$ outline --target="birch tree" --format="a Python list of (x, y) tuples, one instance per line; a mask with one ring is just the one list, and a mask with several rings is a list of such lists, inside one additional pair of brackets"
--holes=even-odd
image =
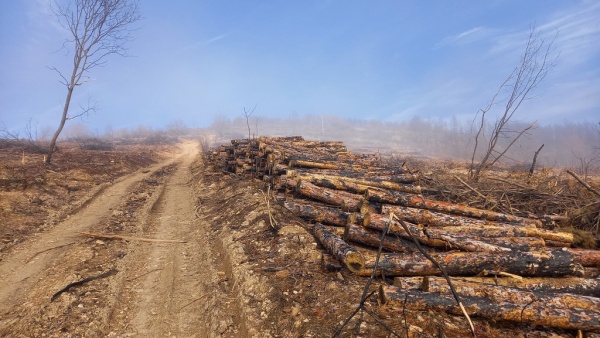
[(75, 88), (89, 81), (89, 72), (94, 68), (105, 64), (107, 56), (114, 54), (122, 56), (126, 56), (126, 44), (131, 38), (132, 24), (141, 19), (137, 0), (69, 0), (65, 1), (54, 0), (52, 4), (52, 10), (59, 24), (69, 32), (70, 37), (66, 39), (63, 45), (72, 55), (72, 68), (69, 73), (64, 73), (55, 67), (50, 68), (58, 73), (67, 91), (60, 122), (51, 140), (45, 162), (50, 165), (56, 146), (56, 142), (65, 125), (66, 121), (83, 115), (95, 109), (95, 104), (89, 104), (76, 114), (69, 114), (71, 100)]

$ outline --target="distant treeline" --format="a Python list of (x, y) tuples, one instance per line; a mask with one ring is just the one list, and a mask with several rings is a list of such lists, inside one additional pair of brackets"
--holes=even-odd
[[(386, 122), (370, 120), (356, 120), (333, 116), (320, 116), (308, 115), (283, 118), (275, 118), (252, 116), (246, 121), (245, 117), (232, 118), (216, 117), (209, 129), (215, 136), (215, 142), (222, 142), (233, 138), (248, 138), (248, 123), (251, 136), (279, 136), (302, 135), (307, 139), (343, 141), (354, 152), (379, 152), (386, 155), (394, 154), (403, 156), (426, 157), (433, 157), (466, 161), (471, 159), (474, 143), (474, 135), (476, 126), (472, 127), (471, 122), (462, 122), (455, 118), (448, 120), (427, 120), (419, 118), (401, 122)], [(528, 167), (536, 150), (545, 145), (538, 157), (538, 164), (544, 166), (600, 166), (600, 128), (599, 121), (586, 123), (570, 123), (538, 126), (523, 137), (509, 151), (504, 161), (505, 165)], [(515, 132), (524, 128), (531, 123), (513, 123), (512, 128)], [(485, 128), (486, 136), (491, 133), (492, 125)], [(504, 135), (506, 141), (513, 135), (509, 132)]]

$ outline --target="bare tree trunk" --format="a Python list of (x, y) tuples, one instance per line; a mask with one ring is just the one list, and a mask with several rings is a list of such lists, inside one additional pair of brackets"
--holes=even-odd
[(535, 168), (537, 160), (537, 158), (540, 152), (544, 146), (544, 144), (542, 144), (538, 150), (534, 153), (534, 155), (531, 167), (530, 166), (529, 174), (530, 176), (533, 175)]
[(45, 159), (46, 166), (51, 164), (52, 157), (55, 151), (56, 147), (56, 143), (59, 136), (62, 131), (67, 120), (67, 116), (71, 98), (74, 89), (73, 85), (69, 86), (66, 98), (60, 123), (51, 140), (47, 155)]

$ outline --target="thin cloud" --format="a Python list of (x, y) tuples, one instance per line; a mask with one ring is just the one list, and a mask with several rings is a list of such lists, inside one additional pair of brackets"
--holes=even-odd
[(203, 46), (205, 47), (210, 45), (225, 38), (229, 35), (229, 33), (225, 33), (214, 37), (207, 40), (200, 40), (194, 43), (185, 46), (180, 49), (173, 54), (173, 56), (179, 55), (187, 51), (197, 47), (199, 46)]
[(438, 49), (443, 47), (457, 45), (463, 45), (477, 41), (482, 39), (489, 35), (489, 30), (482, 26), (479, 26), (460, 33), (452, 36), (445, 37), (439, 42), (434, 45), (434, 49)]
[[(575, 8), (571, 8), (556, 13), (546, 21), (538, 25), (538, 29), (549, 42), (554, 38), (554, 34), (558, 34), (557, 35), (554, 45), (561, 56), (561, 60), (565, 60), (569, 63), (586, 61), (595, 56), (600, 49), (600, 26), (597, 19), (600, 15), (600, 3), (590, 2), (584, 2), (582, 5)], [(501, 35), (495, 38), (495, 43), (489, 52), (492, 55), (511, 53), (516, 53), (522, 51), (526, 43), (529, 31), (523, 30), (518, 32), (513, 32)]]

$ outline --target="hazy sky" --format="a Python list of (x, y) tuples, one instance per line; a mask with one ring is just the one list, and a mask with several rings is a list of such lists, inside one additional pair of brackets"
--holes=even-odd
[[(95, 68), (91, 74), (93, 81), (76, 88), (72, 107), (76, 109), (90, 97), (99, 103), (100, 110), (84, 119), (93, 131), (102, 133), (109, 124), (114, 128), (139, 126), (161, 127), (175, 121), (183, 121), (189, 126), (206, 126), (217, 116), (235, 117), (257, 104), (255, 115), (287, 117), (296, 114), (333, 114), (359, 119), (375, 119), (389, 121), (407, 120), (417, 116), (434, 119), (457, 117), (468, 120), (484, 106), (517, 63), (525, 44), (530, 26), (535, 24), (549, 41), (558, 33), (555, 45), (557, 65), (536, 93), (541, 96), (522, 108), (521, 120), (548, 123), (594, 121), (600, 119), (600, 2), (595, 0), (571, 1), (556, 0), (424, 1), (379, 0), (375, 1), (334, 0), (262, 1), (140, 0), (140, 6), (144, 19), (137, 24), (127, 58), (112, 56), (104, 68)], [(29, 119), (40, 126), (57, 126), (67, 89), (59, 83), (59, 76), (46, 67), (56, 67), (69, 74), (71, 55), (60, 48), (67, 34), (54, 20), (48, 8), (48, 0), (0, 0), (0, 121), (9, 128), (22, 128)]]

